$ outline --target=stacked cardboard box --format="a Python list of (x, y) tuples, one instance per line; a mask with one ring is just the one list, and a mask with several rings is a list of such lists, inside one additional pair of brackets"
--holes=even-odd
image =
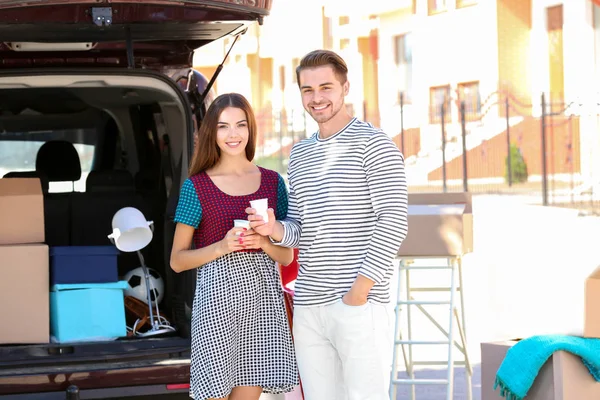
[(0, 320), (2, 324), (0, 331), (0, 344), (29, 344), (49, 342), (49, 264), (48, 247), (44, 242), (44, 207), (41, 183), (38, 178), (11, 178), (0, 180)]
[(408, 220), (409, 232), (398, 252), (398, 257), (404, 258), (417, 257), (446, 257), (461, 256), (473, 252), (473, 228), (472, 197), (470, 193), (419, 193), (408, 195)]

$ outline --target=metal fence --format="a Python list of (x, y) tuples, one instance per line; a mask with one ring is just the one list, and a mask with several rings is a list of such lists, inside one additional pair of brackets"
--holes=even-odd
[(285, 176), (287, 173), (287, 167), (291, 150), (294, 144), (307, 137), (307, 122), (304, 110), (270, 110), (259, 113), (256, 116), (258, 130), (257, 145), (255, 161), (260, 166), (274, 170)]
[[(390, 135), (405, 156), (410, 192), (443, 192), (466, 191), (482, 194), (502, 194), (522, 196), (525, 201), (538, 204), (567, 206), (600, 211), (600, 116), (598, 104), (566, 103), (544, 94), (534, 103), (523, 102), (511, 93), (498, 91), (481, 101), (478, 97), (469, 101), (447, 98), (437, 107), (430, 107), (427, 121), (416, 124), (412, 114), (409, 125), (407, 115), (416, 112), (413, 104), (404, 104), (404, 95), (399, 96), (399, 133)], [(292, 146), (309, 135), (305, 110), (270, 110), (256, 114), (259, 132), (256, 160), (258, 165), (275, 170), (285, 176)], [(585, 148), (595, 140), (599, 150)], [(598, 169), (592, 166), (594, 157), (598, 159)]]
[[(540, 95), (539, 104), (526, 104), (507, 92), (494, 92), (481, 103), (478, 99), (472, 102), (444, 100), (438, 107), (431, 108), (428, 124), (406, 129), (404, 124), (405, 106), (401, 97), (401, 130), (397, 143), (406, 156), (410, 190), (414, 192), (431, 192), (466, 191), (477, 193), (522, 195), (535, 203), (595, 208), (597, 198), (600, 193), (594, 182), (592, 168), (582, 168), (582, 157), (581, 136), (599, 137), (597, 103), (586, 109), (584, 104), (549, 101), (547, 94)], [(418, 136), (421, 142), (417, 149), (405, 146), (411, 136)]]

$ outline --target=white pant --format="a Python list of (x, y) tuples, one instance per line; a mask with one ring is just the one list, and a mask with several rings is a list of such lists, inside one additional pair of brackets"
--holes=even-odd
[(386, 306), (370, 303), (358, 307), (348, 306), (340, 300), (331, 305), (310, 307), (295, 307), (293, 317), (293, 331), (296, 354), (305, 400), (389, 400), (389, 384), (391, 369), (393, 347), (389, 311)]

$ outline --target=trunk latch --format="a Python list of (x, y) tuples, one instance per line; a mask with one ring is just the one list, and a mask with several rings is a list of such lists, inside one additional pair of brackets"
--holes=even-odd
[(112, 7), (92, 7), (91, 12), (93, 21), (95, 25), (100, 26), (110, 26), (112, 23)]

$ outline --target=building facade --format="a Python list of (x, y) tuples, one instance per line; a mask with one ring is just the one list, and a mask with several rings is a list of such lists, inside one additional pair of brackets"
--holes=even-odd
[[(347, 101), (351, 113), (384, 129), (405, 152), (411, 185), (423, 185), (440, 180), (443, 173), (450, 180), (461, 179), (462, 149), (461, 101), (464, 109), (469, 179), (504, 181), (507, 154), (514, 145), (526, 161), (530, 180), (538, 179), (543, 170), (540, 137), (543, 93), (550, 120), (546, 122), (547, 138), (546, 173), (558, 180), (567, 175), (578, 182), (600, 177), (600, 146), (598, 110), (600, 87), (600, 6), (589, 0), (416, 0), (353, 2), (338, 0), (307, 0), (298, 8), (281, 1), (274, 2), (272, 14), (262, 26), (253, 26), (237, 43), (217, 82), (217, 92), (239, 91), (250, 99), (259, 117), (265, 154), (279, 153), (284, 159), (287, 153), (280, 150), (317, 127), (303, 114), (294, 69), (303, 55), (316, 48), (326, 48), (339, 52), (349, 64), (351, 89)], [(209, 77), (219, 64), (231, 39), (197, 50), (195, 65)], [(442, 131), (445, 141), (442, 158)]]

